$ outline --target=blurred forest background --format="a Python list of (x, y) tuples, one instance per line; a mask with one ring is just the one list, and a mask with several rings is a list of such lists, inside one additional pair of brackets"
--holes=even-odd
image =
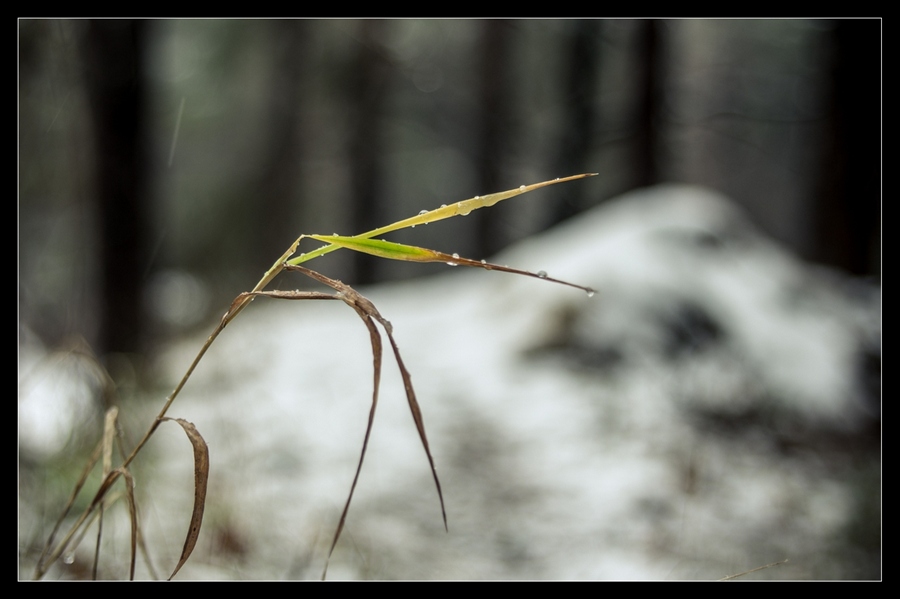
[[(390, 238), (479, 259), (630, 189), (670, 180), (704, 184), (739, 200), (760, 227), (803, 257), (857, 275), (881, 278), (881, 20), (102, 20), (19, 20), (19, 327), (51, 346), (84, 337), (99, 355), (141, 356), (176, 334), (210, 327), (238, 293), (248, 289), (301, 232), (355, 234), (449, 202), (580, 172), (599, 172), (600, 177), (536, 193), (466, 218), (396, 234)], [(354, 285), (426, 275), (444, 267), (381, 262), (339, 251), (315, 265), (324, 272)]]

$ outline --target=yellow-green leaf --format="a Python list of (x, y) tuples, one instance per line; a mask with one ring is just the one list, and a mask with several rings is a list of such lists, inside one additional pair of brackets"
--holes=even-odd
[[(598, 173), (587, 173), (567, 177), (559, 178), (529, 185), (523, 185), (515, 189), (476, 197), (440, 207), (430, 211), (425, 211), (415, 216), (354, 236), (355, 240), (370, 239), (376, 236), (403, 229), (433, 222), (456, 216), (464, 216), (477, 209), (492, 206), (500, 201), (548, 186), (593, 176)], [(335, 243), (331, 244), (288, 260), (286, 258), (281, 261), (293, 265), (298, 265), (340, 248), (349, 246)], [(296, 242), (287, 255), (291, 255), (296, 247)], [(298, 242), (304, 237), (320, 238), (317, 236), (304, 236), (299, 237)], [(417, 260), (413, 258), (392, 258), (404, 260)], [(277, 262), (275, 266), (280, 267), (281, 262)], [(434, 261), (420, 259), (416, 261)], [(256, 291), (262, 290), (259, 286)], [(269, 277), (265, 282), (272, 279)], [(367, 251), (361, 249), (357, 251)]]
[(429, 249), (382, 240), (368, 239), (331, 235), (309, 235), (313, 239), (338, 246), (388, 259), (419, 262), (437, 262), (446, 261), (443, 254)]

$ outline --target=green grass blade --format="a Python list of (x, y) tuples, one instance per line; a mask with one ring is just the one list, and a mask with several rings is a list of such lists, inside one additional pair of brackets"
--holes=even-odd
[(441, 259), (444, 254), (424, 248), (396, 243), (383, 240), (367, 239), (355, 237), (311, 235), (309, 237), (326, 243), (383, 258), (395, 260), (419, 262), (436, 262), (445, 261)]
[(489, 263), (483, 260), (478, 261), (425, 248), (381, 240), (363, 239), (354, 237), (311, 235), (312, 238), (322, 242), (388, 259), (419, 262), (441, 262), (454, 266), (466, 266), (494, 270), (527, 276), (580, 289), (593, 296), (595, 292), (592, 288), (579, 285), (550, 277), (543, 271), (535, 273), (502, 265)]
[[(457, 216), (464, 216), (480, 208), (492, 206), (503, 200), (545, 187), (556, 184), (594, 176), (599, 173), (586, 173), (567, 177), (559, 178), (529, 185), (523, 185), (515, 189), (476, 197), (440, 207), (371, 231), (354, 236), (356, 240), (366, 239), (418, 225), (426, 224)], [(308, 261), (346, 246), (334, 243), (303, 254), (285, 262), (291, 265), (298, 265)]]

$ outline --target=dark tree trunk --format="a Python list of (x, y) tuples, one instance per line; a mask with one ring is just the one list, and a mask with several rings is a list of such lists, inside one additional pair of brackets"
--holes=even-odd
[(143, 61), (146, 21), (103, 20), (87, 22), (84, 43), (86, 86), (93, 119), (96, 189), (99, 231), (101, 284), (97, 354), (112, 352), (139, 352), (143, 339), (143, 292), (148, 268), (146, 245), (148, 154), (145, 147), (144, 122), (145, 86)]
[(821, 180), (816, 193), (814, 218), (815, 226), (815, 260), (842, 268), (854, 274), (880, 275), (881, 145), (882, 141), (881, 100), (881, 21), (877, 20), (837, 21), (833, 34), (832, 109), (826, 127)]
[(658, 183), (660, 179), (658, 163), (660, 116), (662, 101), (661, 95), (662, 85), (660, 59), (660, 36), (661, 22), (654, 20), (639, 21), (638, 31), (637, 68), (636, 117), (637, 123), (634, 167), (635, 171), (635, 186), (642, 187)]
[[(596, 107), (598, 102), (596, 95), (599, 59), (599, 40), (602, 23), (596, 20), (580, 20), (575, 22), (567, 40), (568, 48), (566, 53), (563, 104), (563, 116), (560, 146), (556, 155), (554, 173), (563, 176), (592, 171), (593, 167), (588, 163), (597, 117)], [(565, 197), (558, 202), (551, 225), (577, 214), (585, 209), (584, 194), (585, 186), (575, 185), (564, 189)]]
[(270, 31), (272, 58), (271, 84), (267, 108), (268, 134), (265, 149), (268, 154), (261, 172), (256, 194), (258, 199), (254, 204), (254, 263), (262, 267), (277, 258), (302, 231), (296, 230), (294, 216), (300, 212), (298, 203), (303, 199), (299, 197), (302, 178), (304, 93), (310, 86), (307, 57), (307, 43), (309, 32), (309, 22), (301, 20), (284, 20), (265, 23)]
[[(353, 222), (351, 229), (355, 232), (363, 232), (383, 225), (382, 190), (382, 165), (381, 156), (384, 152), (383, 125), (390, 74), (389, 65), (378, 47), (388, 23), (380, 20), (365, 20), (360, 22), (359, 38), (359, 52), (351, 73), (350, 89), (351, 115), (349, 161), (351, 183)], [(353, 282), (357, 284), (368, 284), (378, 281), (379, 260), (373, 256), (354, 252)]]
[[(511, 83), (506, 75), (510, 72), (510, 48), (513, 30), (509, 22), (501, 20), (490, 20), (483, 23), (478, 50), (480, 58), (478, 135), (475, 155), (479, 189), (488, 194), (502, 190), (501, 167), (506, 154), (505, 149), (509, 136), (509, 117), (511, 98)], [(501, 205), (489, 210), (482, 210), (475, 213), (477, 228), (477, 245), (475, 255), (488, 257), (502, 249), (508, 241), (501, 228), (501, 220), (506, 207)]]

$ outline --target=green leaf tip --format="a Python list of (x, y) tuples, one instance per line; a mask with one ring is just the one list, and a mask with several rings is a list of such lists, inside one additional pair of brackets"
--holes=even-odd
[(424, 248), (381, 240), (331, 235), (310, 235), (309, 237), (322, 242), (388, 259), (419, 262), (441, 262), (440, 253)]

